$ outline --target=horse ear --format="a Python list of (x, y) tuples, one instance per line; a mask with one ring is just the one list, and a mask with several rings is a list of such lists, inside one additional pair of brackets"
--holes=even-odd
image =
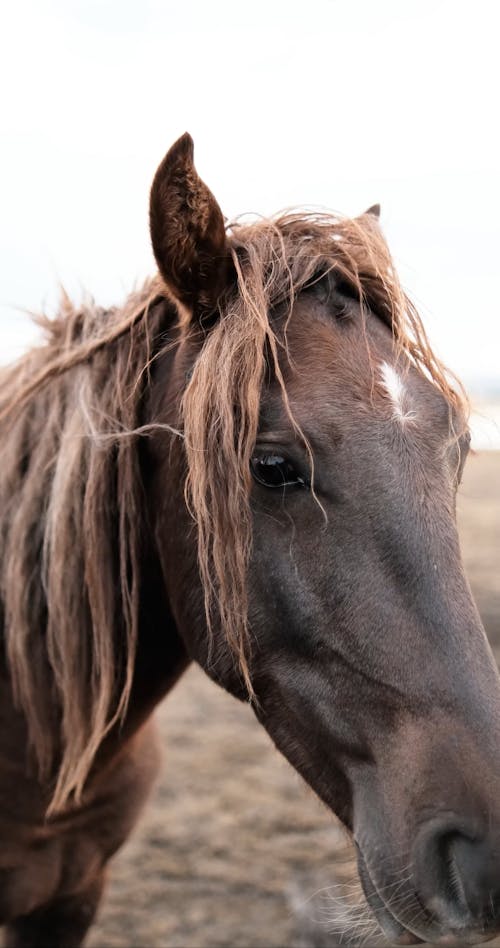
[(376, 203), (368, 208), (364, 213), (364, 215), (369, 215), (373, 216), (379, 220), (381, 213), (381, 207), (379, 203)]
[(196, 317), (213, 311), (222, 292), (228, 284), (231, 262), (225, 231), (224, 219), (218, 203), (196, 172), (193, 161), (193, 139), (186, 132), (172, 146), (158, 168), (153, 181), (150, 197), (150, 229), (153, 249), (160, 272), (175, 299), (188, 307)]

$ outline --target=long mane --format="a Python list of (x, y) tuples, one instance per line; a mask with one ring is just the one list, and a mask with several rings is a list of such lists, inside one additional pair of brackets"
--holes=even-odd
[[(0, 375), (0, 435), (2, 443), (2, 480), (0, 486), (0, 589), (5, 621), (5, 648), (16, 700), (24, 712), (42, 778), (54, 781), (52, 812), (80, 798), (97, 751), (109, 729), (125, 715), (131, 691), (138, 634), (140, 564), (146, 517), (139, 467), (141, 411), (152, 353), (160, 351), (165, 317), (165, 289), (156, 277), (118, 309), (106, 312), (90, 304), (77, 309), (65, 297), (57, 320), (44, 320), (47, 341)], [(206, 336), (184, 394), (178, 426), (184, 439), (187, 467), (186, 500), (198, 526), (198, 557), (209, 630), (212, 622), (219, 621), (251, 694), (250, 641), (247, 619), (246, 575), (251, 546), (249, 463), (257, 432), (261, 389), (269, 357), (280, 384), (285, 405), (289, 408), (280, 363), (286, 355), (286, 339), (277, 334), (272, 312), (282, 303), (291, 310), (295, 295), (319, 273), (332, 268), (357, 291), (363, 307), (371, 307), (391, 328), (398, 347), (443, 393), (452, 406), (462, 399), (431, 349), (417, 313), (401, 289), (386, 244), (376, 222), (368, 215), (350, 221), (333, 215), (290, 214), (228, 228), (237, 283), (220, 302), (220, 318)], [(192, 331), (187, 317), (180, 315), (179, 340)]]

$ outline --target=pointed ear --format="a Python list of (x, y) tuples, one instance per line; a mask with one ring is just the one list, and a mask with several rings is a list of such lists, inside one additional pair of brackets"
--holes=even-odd
[(193, 161), (193, 139), (186, 132), (169, 150), (155, 174), (150, 195), (150, 229), (153, 249), (160, 272), (175, 299), (186, 306), (198, 317), (215, 309), (219, 297), (228, 284), (231, 267), (231, 260), (226, 238), (223, 214), (214, 197), (196, 172)]
[(381, 207), (379, 203), (378, 203), (369, 207), (364, 213), (364, 215), (369, 215), (373, 216), (379, 220), (381, 213)]

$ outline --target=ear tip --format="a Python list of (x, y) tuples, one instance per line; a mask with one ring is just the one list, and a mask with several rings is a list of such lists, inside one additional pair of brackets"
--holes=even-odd
[(375, 217), (379, 220), (381, 213), (381, 207), (380, 203), (375, 203), (368, 208), (364, 213)]
[(194, 142), (189, 132), (186, 132), (176, 140), (167, 153), (169, 158), (174, 160), (179, 159), (186, 159), (193, 160), (194, 152)]
[(185, 131), (180, 137), (177, 141), (178, 146), (187, 152), (194, 153), (194, 142), (192, 137), (189, 132)]

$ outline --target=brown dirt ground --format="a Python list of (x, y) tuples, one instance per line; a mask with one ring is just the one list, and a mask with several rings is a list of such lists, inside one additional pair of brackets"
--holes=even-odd
[[(211, 683), (196, 667), (191, 669), (159, 710), (158, 719), (165, 750), (164, 768), (153, 798), (132, 840), (114, 860), (109, 887), (99, 918), (88, 941), (90, 948), (145, 946), (152, 948), (179, 948), (300, 946), (307, 948), (335, 945), (338, 939), (327, 931), (334, 927), (335, 909), (332, 891), (324, 888), (353, 878), (351, 856), (345, 835), (331, 816), (276, 751), (247, 706), (240, 705)], [(500, 659), (500, 452), (470, 458), (460, 495), (459, 512), (466, 566), (492, 644)]]

